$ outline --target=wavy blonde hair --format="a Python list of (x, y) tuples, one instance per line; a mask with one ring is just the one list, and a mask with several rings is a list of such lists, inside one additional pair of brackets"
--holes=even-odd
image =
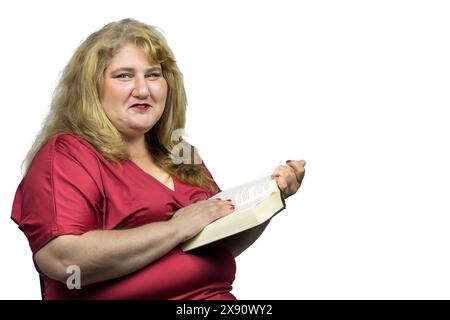
[[(182, 74), (177, 66), (175, 58), (164, 37), (157, 28), (132, 19), (124, 19), (119, 21), (110, 23), (92, 34), (80, 45), (63, 71), (61, 78), (54, 92), (49, 113), (44, 122), (42, 127), (24, 161), (26, 173), (34, 157), (41, 147), (53, 136), (59, 133), (67, 132), (78, 136), (86, 140), (107, 159), (112, 163), (120, 165), (121, 161), (129, 158), (124, 139), (105, 114), (100, 101), (100, 94), (104, 79), (104, 72), (113, 58), (124, 45), (131, 43), (142, 49), (153, 62), (161, 64), (163, 75), (168, 85), (168, 89), (165, 108), (161, 118), (145, 135), (147, 145), (155, 163), (168, 173), (189, 184), (202, 187), (213, 193), (217, 192), (218, 188), (204, 164), (174, 164), (171, 157), (171, 152), (176, 144), (170, 139), (175, 129), (184, 129), (186, 118), (186, 107), (187, 103)], [(182, 143), (188, 143), (181, 138)]]

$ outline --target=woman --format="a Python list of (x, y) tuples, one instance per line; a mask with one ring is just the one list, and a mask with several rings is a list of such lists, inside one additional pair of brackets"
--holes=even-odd
[[(33, 255), (33, 260), (43, 282), (43, 298), (51, 299), (235, 299), (231, 291), (235, 273), (235, 257), (255, 241), (267, 224), (189, 253), (182, 252), (179, 245), (199, 232), (211, 222), (234, 211), (233, 203), (225, 200), (206, 200), (220, 190), (203, 162), (199, 164), (175, 164), (171, 156), (175, 143), (170, 139), (175, 130), (185, 127), (186, 100), (182, 77), (173, 55), (164, 38), (155, 28), (131, 19), (126, 19), (107, 25), (87, 38), (76, 51), (66, 67), (53, 98), (50, 112), (41, 131), (26, 158), (26, 173), (17, 190), (13, 205), (12, 218), (28, 238)], [(296, 192), (304, 175), (304, 161), (292, 161), (286, 166), (278, 166), (273, 174), (286, 198)], [(78, 269), (80, 286), (70, 287), (68, 279)]]

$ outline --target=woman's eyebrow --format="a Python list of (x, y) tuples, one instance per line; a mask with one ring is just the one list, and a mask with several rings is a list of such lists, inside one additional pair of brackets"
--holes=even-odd
[[(121, 71), (134, 72), (135, 70), (134, 68), (130, 67), (120, 67), (120, 68), (113, 70), (112, 73), (113, 73)], [(161, 67), (157, 66), (153, 67), (152, 67), (146, 70), (146, 72), (155, 71), (160, 71), (162, 70)]]

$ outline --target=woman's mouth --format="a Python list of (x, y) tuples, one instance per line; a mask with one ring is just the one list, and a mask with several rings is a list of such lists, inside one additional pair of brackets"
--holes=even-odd
[(151, 106), (149, 104), (143, 103), (145, 104), (135, 104), (130, 107), (130, 109), (132, 109), (136, 111), (147, 111)]

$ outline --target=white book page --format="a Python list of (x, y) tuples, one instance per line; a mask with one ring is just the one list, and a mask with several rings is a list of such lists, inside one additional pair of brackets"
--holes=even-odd
[(263, 177), (242, 185), (231, 188), (218, 193), (210, 198), (211, 199), (220, 198), (224, 200), (231, 199), (235, 207), (235, 213), (239, 212), (256, 205), (260, 202), (273, 191), (276, 186), (276, 181), (271, 178), (271, 176), (263, 176)]

